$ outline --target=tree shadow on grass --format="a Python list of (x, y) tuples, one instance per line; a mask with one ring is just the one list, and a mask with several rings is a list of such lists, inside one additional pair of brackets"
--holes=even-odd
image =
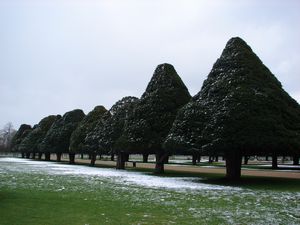
[(236, 181), (231, 181), (227, 179), (224, 177), (220, 178), (212, 177), (206, 177), (208, 178), (203, 180), (203, 183), (217, 185), (221, 185), (237, 187), (244, 188), (259, 190), (281, 191), (285, 191), (300, 192), (300, 179), (281, 178), (261, 177), (243, 176), (240, 180)]

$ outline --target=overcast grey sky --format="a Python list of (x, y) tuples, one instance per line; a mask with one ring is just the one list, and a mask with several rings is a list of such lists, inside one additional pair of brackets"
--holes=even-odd
[(196, 94), (200, 89), (213, 64), (220, 55), (228, 39), (234, 36), (239, 36), (247, 42), (264, 63), (276, 76), (290, 95), (300, 102), (300, 78), (299, 73), (300, 51), (300, 1), (296, 0), (256, 0), (213, 0), (106, 0), (0, 0), (0, 128), (10, 120), (17, 129), (21, 123), (36, 124), (44, 117), (51, 114), (63, 114), (67, 111), (80, 107), (86, 114), (97, 105), (103, 105), (108, 109), (118, 100), (127, 95), (141, 96), (157, 65), (165, 62), (173, 64), (192, 95)]

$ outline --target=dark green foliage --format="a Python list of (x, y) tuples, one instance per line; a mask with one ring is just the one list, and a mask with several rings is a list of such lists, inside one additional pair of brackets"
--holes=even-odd
[(64, 114), (63, 117), (58, 117), (52, 125), (50, 129), (48, 131), (44, 139), (39, 147), (40, 151), (42, 152), (65, 153), (69, 152), (70, 137), (72, 133), (76, 128), (85, 115), (83, 111), (79, 109), (75, 109), (77, 110), (70, 111)]
[(119, 150), (131, 153), (154, 153), (162, 150), (162, 143), (169, 131), (177, 113), (178, 109), (188, 102), (190, 99), (190, 95), (186, 87), (172, 65), (168, 64), (161, 64), (156, 69), (152, 78), (140, 100), (138, 101), (133, 113), (129, 117), (124, 128), (124, 131), (117, 144)]
[(106, 122), (111, 116), (110, 112), (108, 111), (107, 111), (101, 115), (101, 116), (96, 122), (95, 126), (91, 127), (90, 131), (87, 134), (85, 138), (85, 144), (84, 149), (89, 153), (97, 153), (101, 154), (106, 153), (110, 150), (107, 149), (107, 150), (103, 148), (99, 145), (100, 135), (102, 131), (103, 127)]
[(123, 129), (128, 117), (133, 113), (134, 108), (138, 102), (138, 98), (129, 96), (127, 96), (116, 102), (109, 111), (111, 115), (105, 122), (102, 127), (98, 131), (99, 147), (102, 149), (112, 152), (114, 149), (115, 144), (118, 139), (121, 135), (123, 131)]
[(204, 113), (203, 107), (195, 102), (195, 96), (192, 100), (181, 109), (179, 111), (174, 122), (170, 131), (164, 143), (165, 150), (170, 152), (170, 153), (183, 155), (188, 154), (192, 154), (196, 152), (200, 153), (202, 146), (207, 143), (203, 135), (201, 130), (205, 123), (208, 119), (208, 115)]
[(86, 149), (87, 146), (85, 142), (85, 139), (88, 133), (92, 132), (94, 128), (95, 128), (97, 123), (103, 116), (108, 111), (102, 106), (96, 106), (92, 111), (85, 116), (85, 117), (79, 124), (73, 133), (72, 133), (70, 141), (70, 152), (75, 153), (80, 153), (88, 151), (88, 149)]
[(85, 143), (86, 148), (89, 153), (93, 153), (106, 154), (113, 153), (113, 150), (115, 143), (122, 133), (125, 122), (127, 118), (132, 112), (135, 105), (138, 99), (134, 97), (125, 97), (113, 105), (111, 109), (107, 112), (103, 114), (101, 118), (97, 120), (97, 124), (93, 128), (86, 136)]
[(239, 154), (259, 154), (269, 152), (276, 152), (286, 154), (300, 150), (300, 109), (299, 104), (288, 95), (283, 89), (280, 83), (275, 77), (253, 52), (249, 46), (240, 38), (232, 38), (228, 42), (220, 58), (216, 61), (201, 90), (178, 114), (171, 131), (165, 142), (165, 148), (171, 148), (175, 151), (183, 149), (196, 149), (211, 152), (239, 152)]
[(38, 152), (38, 146), (43, 140), (47, 132), (50, 128), (54, 122), (56, 120), (57, 116), (51, 115), (44, 118), (40, 121), (38, 125), (36, 125), (33, 129), (23, 140), (19, 146), (19, 151), (24, 152), (30, 152), (28, 153), (34, 152), (32, 153)]
[(32, 129), (32, 127), (31, 126), (26, 124), (22, 124), (14, 136), (11, 143), (11, 150), (15, 152), (18, 152), (19, 150), (19, 146), (20, 144), (23, 140), (30, 132)]

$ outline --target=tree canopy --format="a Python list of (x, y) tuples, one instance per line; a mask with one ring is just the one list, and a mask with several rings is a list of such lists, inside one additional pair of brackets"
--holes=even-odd
[(18, 130), (12, 139), (11, 148), (11, 150), (16, 152), (19, 151), (19, 146), (20, 144), (23, 140), (29, 133), (32, 129), (32, 127), (31, 126), (26, 124), (22, 124), (19, 128)]
[(253, 52), (251, 48), (241, 38), (231, 38), (222, 53), (221, 57), (217, 60), (207, 78), (204, 82), (201, 91), (195, 96), (191, 100), (185, 107), (181, 109), (165, 142), (165, 147), (175, 149), (190, 149), (195, 148), (203, 151), (210, 152), (248, 154), (256, 154), (272, 152), (279, 152), (287, 154), (300, 149), (300, 110), (299, 104), (286, 93), (277, 79)]
[(171, 64), (162, 64), (157, 66), (156, 70), (140, 100), (136, 104), (136, 106), (126, 122), (123, 132), (117, 143), (117, 146), (120, 150), (131, 153), (155, 153), (162, 150), (162, 143), (169, 131), (177, 113), (178, 109), (188, 102), (190, 99), (190, 95), (185, 85)]
[[(38, 145), (43, 152), (55, 152), (59, 158), (59, 153), (71, 152), (70, 161), (74, 162), (75, 153), (84, 151), (93, 154), (93, 163), (97, 153), (118, 152), (118, 168), (123, 168), (128, 154), (156, 154), (156, 171), (163, 171), (164, 160), (171, 154), (193, 154), (193, 161), (196, 154), (224, 154), (226, 158), (226, 166), (231, 177), (240, 177), (241, 155), (273, 154), (294, 155), (296, 160), (300, 153), (300, 105), (284, 91), (281, 84), (246, 43), (241, 38), (235, 37), (228, 41), (220, 57), (213, 66), (199, 93), (192, 98), (184, 84), (172, 65), (167, 64), (158, 65), (145, 91), (140, 99), (133, 97), (125, 97), (119, 101), (108, 111), (102, 106), (98, 106), (85, 117), (83, 111), (78, 109), (65, 113), (63, 117), (57, 116), (50, 129), (42, 129), (43, 123), (50, 127), (50, 121), (42, 121), (32, 129), (29, 125), (22, 124), (12, 141), (13, 150), (36, 150)], [(44, 133), (48, 130), (41, 144), (37, 145)]]
[(33, 129), (22, 141), (19, 146), (19, 151), (24, 152), (38, 152), (38, 146), (43, 140), (47, 132), (50, 128), (56, 119), (58, 117), (54, 115), (50, 115), (42, 119)]
[(65, 153), (69, 151), (70, 137), (72, 133), (76, 128), (85, 115), (83, 111), (79, 109), (75, 109), (75, 110), (67, 112), (62, 116), (64, 117), (58, 117), (52, 125), (48, 131), (45, 137), (40, 146), (41, 151), (44, 152)]
[(105, 112), (103, 111), (100, 117), (101, 118), (98, 118), (94, 126), (92, 127), (91, 128), (87, 134), (84, 141), (85, 143), (85, 148), (88, 153), (96, 154), (100, 153), (99, 154), (106, 152), (110, 151), (109, 150), (103, 149), (99, 144), (100, 137), (103, 127), (106, 122), (111, 116), (110, 112), (106, 110)]
[(94, 130), (98, 122), (103, 116), (108, 111), (102, 106), (97, 106), (90, 112), (89, 112), (79, 124), (72, 134), (70, 140), (70, 152), (75, 153), (89, 152), (89, 150), (86, 141), (86, 136), (91, 132)]
[(116, 102), (109, 111), (111, 116), (107, 118), (107, 119), (101, 128), (102, 129), (98, 129), (98, 134), (99, 146), (101, 149), (105, 149), (111, 152), (113, 152), (115, 147), (116, 142), (122, 134), (123, 130), (129, 116), (132, 115), (134, 109), (138, 101), (138, 98), (130, 96), (127, 96)]

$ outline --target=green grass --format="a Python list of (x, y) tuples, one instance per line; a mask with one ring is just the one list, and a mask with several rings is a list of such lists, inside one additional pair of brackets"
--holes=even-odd
[[(122, 183), (115, 179), (84, 175), (80, 176), (72, 174), (68, 175), (45, 173), (43, 169), (26, 170), (26, 165), (16, 165), (0, 162), (0, 225), (70, 225), (133, 224), (272, 224), (300, 224), (300, 180), (286, 179), (245, 177), (239, 183), (229, 183), (224, 180), (221, 175), (209, 174), (190, 174), (178, 172), (167, 172), (162, 178), (173, 178), (194, 177), (199, 185), (208, 185), (212, 187), (226, 186), (228, 188), (218, 190), (204, 189), (197, 190), (189, 189), (173, 189), (144, 187), (139, 185)], [(146, 174), (151, 179), (151, 170), (130, 169), (130, 171)]]
[[(174, 220), (175, 214), (170, 212), (169, 207), (160, 204), (151, 202), (143, 204), (137, 204), (129, 198), (128, 193), (123, 196), (115, 198), (113, 194), (108, 191), (88, 193), (81, 195), (75, 192), (61, 193), (56, 193), (47, 191), (25, 190), (20, 189), (18, 190), (1, 190), (1, 199), (0, 204), (1, 210), (0, 215), (1, 219), (0, 224), (20, 225), (31, 224), (37, 224), (51, 225), (58, 224), (62, 225), (97, 224), (170, 224), (175, 221), (178, 224), (191, 224), (196, 221), (189, 217), (181, 217)], [(223, 221), (219, 218), (209, 218), (211, 224), (217, 224)]]
[[(1, 199), (0, 204), (1, 210), (0, 214), (1, 218), (0, 224), (20, 225), (23, 224), (41, 224), (48, 225), (58, 224), (62, 225), (79, 224), (126, 224), (137, 224), (138, 222), (143, 220), (143, 216), (149, 207), (137, 207), (132, 205), (131, 202), (127, 202), (122, 199), (113, 199), (110, 192), (92, 193), (86, 193), (83, 195), (79, 195), (75, 192), (61, 193), (48, 192), (44, 191), (24, 190), (1, 190)], [(158, 220), (163, 222), (165, 218), (160, 217), (161, 213), (159, 208), (151, 208), (151, 214)], [(97, 198), (95, 198), (94, 194), (97, 194)]]

